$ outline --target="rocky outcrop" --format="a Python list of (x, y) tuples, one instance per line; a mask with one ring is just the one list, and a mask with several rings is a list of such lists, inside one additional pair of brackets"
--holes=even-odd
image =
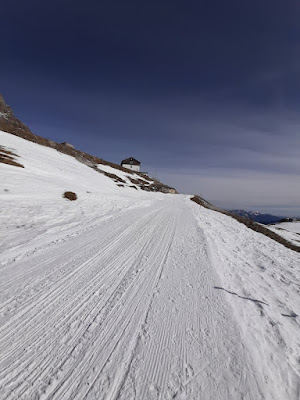
[(20, 136), (26, 139), (29, 137), (34, 136), (30, 130), (25, 124), (15, 117), (11, 108), (11, 107), (6, 104), (2, 95), (0, 93), (0, 130), (14, 134), (18, 136)]

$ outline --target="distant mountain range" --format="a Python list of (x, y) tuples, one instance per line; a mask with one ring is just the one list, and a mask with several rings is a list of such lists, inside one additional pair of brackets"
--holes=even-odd
[(259, 212), (255, 212), (242, 210), (228, 210), (233, 214), (248, 218), (249, 219), (253, 221), (258, 222), (264, 224), (269, 224), (276, 223), (282, 220), (282, 219), (286, 219), (288, 217), (280, 216), (276, 216), (269, 214), (264, 214)]

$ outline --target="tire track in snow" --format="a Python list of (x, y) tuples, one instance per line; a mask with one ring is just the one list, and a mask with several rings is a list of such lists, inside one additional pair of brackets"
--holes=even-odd
[[(50, 305), (60, 295), (65, 295), (64, 291), (69, 287), (73, 288), (74, 284), (70, 284), (66, 285), (67, 282), (70, 281), (70, 277), (68, 275), (62, 284), (61, 282), (60, 285), (61, 289), (59, 294), (56, 287), (54, 289), (54, 293), (50, 292), (51, 296), (50, 300), (48, 298), (48, 302), (50, 301)], [(33, 311), (34, 309), (35, 320), (32, 320), (32, 314), (29, 315), (25, 321), (29, 325), (29, 328), (32, 328), (32, 322), (37, 321), (40, 315), (36, 315), (35, 309), (37, 308), (42, 310), (42, 312), (44, 311), (45, 303), (43, 303), (44, 298), (41, 299), (41, 304), (34, 302), (32, 305)], [(13, 331), (18, 337), (20, 328), (24, 329), (24, 322), (22, 319), (18, 326), (13, 329), (6, 329), (8, 341), (12, 340)], [(39, 337), (39, 340), (42, 344), (45, 340), (45, 337), (41, 336), (41, 332), (34, 331), (33, 333), (31, 330), (28, 336), (28, 340), (37, 344), (31, 339), (33, 339), (32, 335), (35, 335)], [(56, 312), (51, 314), (52, 319), (50, 318), (47, 323), (50, 330), (53, 323), (57, 331), (57, 325), (54, 323), (57, 318)], [(59, 312), (64, 316), (72, 318), (74, 309), (71, 308), (72, 312), (65, 313), (66, 306), (62, 306)], [(6, 350), (10, 348), (9, 343), (4, 343), (4, 337), (2, 337), (1, 345), (5, 345)], [(113, 267), (115, 266), (108, 265), (106, 269), (110, 269), (116, 273), (117, 272)], [(20, 346), (23, 347), (26, 342), (23, 337), (20, 342)], [(13, 322), (18, 321), (22, 315), (19, 314), (18, 316), (14, 318)], [(143, 218), (138, 221), (141, 226), (145, 223)], [(87, 265), (80, 265), (78, 268), (79, 272)], [(84, 302), (83, 300), (83, 304), (89, 304), (88, 295)], [(20, 357), (14, 357), (18, 364), (21, 362)], [(6, 355), (4, 350), (2, 353), (3, 356), (2, 361), (4, 361)], [(75, 297), (72, 304), (78, 302), (78, 297)], [(119, 243), (120, 237), (117, 236), (115, 242)], [(87, 274), (87, 270), (83, 270), (81, 275)], [(42, 325), (40, 329), (45, 330), (45, 325)], [(91, 291), (86, 289), (83, 293), (88, 293)], [(154, 216), (151, 213), (151, 215), (146, 218), (150, 218)], [(15, 351), (17, 346), (16, 344), (13, 349)], [(130, 231), (135, 228), (131, 226)], [(2, 331), (6, 328), (2, 326)], [(49, 297), (47, 294), (43, 297)], [(25, 359), (27, 358), (27, 354), (25, 354)], [(68, 292), (65, 297), (69, 296)], [(113, 245), (109, 244), (109, 248)], [(97, 255), (96, 255), (96, 262), (98, 257)], [(53, 332), (54, 336), (55, 338), (55, 332)], [(96, 264), (96, 270), (98, 267)], [(11, 354), (12, 357), (15, 354)], [(101, 253), (99, 257), (101, 258)], [(107, 285), (107, 282), (104, 283)], [(128, 237), (130, 238), (130, 234)], [(113, 253), (116, 251), (112, 251)], [(121, 234), (124, 235), (124, 233)], [(132, 242), (132, 240), (129, 241)], [(91, 260), (94, 261), (94, 259)], [(31, 311), (31, 309), (28, 310)]]
[[(78, 252), (74, 252), (73, 246), (66, 246), (63, 244), (57, 247), (55, 252), (50, 252), (51, 256), (49, 258), (49, 252), (33, 259), (28, 268), (26, 263), (26, 268), (24, 268), (24, 263), (20, 262), (16, 263), (13, 269), (8, 272), (7, 275), (3, 274), (0, 286), (2, 297), (6, 292), (11, 297), (12, 287), (17, 294), (22, 283), (22, 294), (23, 292), (23, 285), (27, 283), (31, 292), (34, 288), (34, 295), (36, 295), (36, 287), (32, 288), (32, 280), (37, 281), (38, 279), (36, 271), (40, 271), (40, 280), (44, 282), (45, 280), (45, 270), (50, 272), (52, 276), (58, 280), (60, 276), (57, 277), (57, 272), (62, 272), (62, 277), (73, 270), (73, 266), (75, 263), (79, 266), (79, 270), (83, 266), (80, 264), (91, 258), (95, 257), (95, 247), (90, 245), (90, 236), (87, 236), (87, 240), (83, 241), (84, 237), (81, 236), (79, 240), (80, 250), (80, 255)], [(132, 230), (134, 227), (130, 221), (127, 221), (127, 226), (118, 227), (118, 219), (112, 224), (112, 228), (110, 234), (104, 234), (98, 238), (99, 242), (104, 248), (108, 246), (108, 249), (118, 241), (122, 239), (122, 235), (126, 235), (127, 230)], [(0, 310), (6, 306), (9, 301), (15, 300), (15, 296), (13, 296), (1, 306)], [(60, 263), (59, 268), (52, 268), (55, 262)], [(30, 302), (30, 298), (25, 292), (26, 300)], [(68, 266), (69, 270), (65, 271), (63, 266)], [(61, 256), (60, 249), (64, 253), (64, 257)], [(28, 279), (26, 281), (26, 275), (29, 275)], [(40, 263), (44, 267), (41, 269)], [(53, 281), (49, 282), (53, 285)], [(22, 305), (24, 305), (24, 301), (22, 301)], [(89, 256), (86, 255), (88, 251)], [(137, 221), (139, 224), (141, 221)]]
[[(150, 220), (155, 223), (155, 216), (152, 215), (159, 213), (156, 209), (154, 213), (152, 213), (148, 214), (144, 219), (138, 220), (138, 224), (144, 227), (145, 226), (150, 225), (151, 230), (148, 227), (148, 235), (150, 236), (145, 235), (145, 239), (144, 242), (147, 242), (152, 235), (153, 237), (154, 229), (157, 229), (157, 224), (152, 224), (154, 225), (149, 224)], [(42, 336), (41, 337), (41, 332), (37, 332), (35, 331), (33, 332), (29, 329), (30, 334), (31, 332), (30, 338), (28, 334), (28, 340), (32, 342), (33, 344), (31, 351), (34, 351), (34, 348), (36, 348), (36, 343), (41, 343), (42, 344), (46, 339), (46, 337)], [(16, 360), (16, 356), (18, 360), (18, 363), (22, 362), (22, 358), (21, 356), (21, 361), (19, 356), (17, 357), (17, 355), (16, 348), (14, 348), (14, 352), (7, 355), (8, 358), (10, 356)], [(115, 265), (110, 265), (111, 270), (114, 271), (113, 278), (115, 279), (118, 270)], [(24, 374), (19, 376), (19, 378), (24, 383), (18, 388), (21, 390), (25, 389), (25, 388), (24, 381)], [(134, 253), (135, 257), (135, 258), (139, 259), (139, 254), (135, 254), (137, 250), (136, 248), (130, 248), (130, 246), (129, 245), (129, 249), (131, 249), (131, 254)], [(38, 374), (41, 375), (41, 368), (44, 367), (46, 372), (48, 367), (47, 362), (44, 366), (40, 365), (42, 364), (38, 365), (39, 370)], [(52, 315), (53, 319), (52, 317), (48, 323), (49, 328), (50, 326), (54, 321), (56, 317), (57, 319), (57, 314), (55, 314), (55, 316)], [(60, 314), (65, 315), (66, 315), (66, 307), (62, 306)], [(52, 298), (55, 294), (57, 296), (62, 295), (62, 291), (58, 293), (55, 289)], [(31, 320), (32, 323), (31, 316), (29, 316), (25, 321), (27, 325)], [(23, 372), (27, 368), (29, 368), (29, 364), (27, 364), (24, 369), (24, 365), (22, 365), (22, 368)], [(19, 318), (22, 317), (22, 314), (16, 317), (14, 321), (18, 321)], [(20, 347), (24, 346), (24, 342), (23, 338), (21, 342), (20, 340)], [(117, 256), (117, 264), (122, 266), (122, 261), (120, 264), (120, 261)], [(131, 226), (130, 232), (127, 232), (127, 236), (130, 237), (130, 233), (134, 227), (132, 228)], [(120, 241), (124, 247), (124, 241), (123, 243), (120, 239), (116, 242), (120, 243)], [(28, 356), (26, 352), (24, 359), (26, 360)], [(54, 324), (56, 330), (60, 327)], [(106, 280), (105, 284), (108, 285), (110, 284), (110, 280), (108, 283)], [(31, 311), (31, 309), (27, 310), (25, 310), (24, 313)], [(10, 333), (11, 335), (11, 330), (7, 329), (9, 335)], [(146, 233), (144, 232), (140, 232), (141, 236)], [(88, 298), (87, 297), (86, 302), (88, 303), (90, 299)], [(42, 326), (41, 329), (45, 330), (45, 326)], [(14, 330), (20, 329), (20, 325)], [(32, 305), (33, 309), (35, 308), (35, 305)], [(37, 316), (34, 321), (37, 322)], [(97, 261), (97, 257), (96, 260), (91, 260), (96, 262)], [(78, 301), (78, 297), (74, 300)], [(32, 329), (32, 325), (29, 325), (29, 328), (31, 327)], [(11, 382), (14, 378), (11, 377)], [(63, 329), (62, 331), (62, 335), (64, 333)], [(122, 248), (122, 249), (124, 253), (124, 248)], [(58, 336), (54, 334), (54, 337)], [(18, 348), (18, 345), (14, 346)], [(25, 393), (27, 391), (26, 390), (23, 392)], [(35, 339), (34, 341), (35, 337), (36, 335), (36, 341)], [(34, 362), (32, 366), (35, 365)], [(59, 324), (62, 326), (62, 323)], [(55, 332), (51, 332), (51, 334), (53, 333)], [(32, 333), (34, 334), (32, 337)], [(161, 220), (158, 221), (161, 222)], [(115, 251), (112, 252), (115, 253)], [(63, 286), (63, 284), (60, 285)], [(91, 310), (88, 311), (91, 312)], [(65, 325), (65, 320), (64, 323)], [(54, 343), (55, 345), (55, 340)], [(22, 391), (21, 394), (22, 396)]]
[[(69, 398), (84, 399), (92, 391), (95, 384), (99, 377), (103, 372), (107, 364), (107, 360), (110, 359), (110, 363), (116, 365), (120, 364), (120, 360), (113, 362), (114, 352), (119, 356), (118, 348), (124, 343), (131, 343), (133, 338), (133, 345), (128, 346), (129, 355), (132, 351), (132, 346), (134, 347), (135, 339), (139, 332), (138, 328), (141, 323), (142, 316), (145, 311), (145, 303), (142, 303), (140, 299), (144, 297), (147, 299), (151, 292), (151, 287), (154, 283), (155, 275), (157, 275), (157, 267), (154, 269), (156, 263), (160, 264), (165, 250), (163, 245), (164, 241), (161, 241), (161, 249), (159, 249), (152, 262), (147, 261), (147, 271), (144, 271), (145, 279), (133, 283), (124, 294), (125, 298), (121, 306), (120, 314), (118, 323), (114, 318), (108, 319), (108, 323), (101, 335), (104, 339), (104, 343), (100, 340), (99, 344), (94, 345), (93, 355), (99, 351), (99, 357), (94, 357), (97, 362), (98, 371), (92, 379), (89, 369), (92, 368), (90, 364), (86, 378), (90, 381), (86, 392), (82, 392), (80, 387), (72, 390), (67, 386), (68, 393), (55, 393), (54, 398), (59, 398), (63, 395)], [(134, 319), (136, 322), (134, 325), (135, 331), (128, 330), (129, 337), (123, 334)], [(104, 348), (112, 349), (108, 355), (103, 355)], [(153, 242), (150, 240), (149, 247), (152, 254)], [(121, 375), (123, 374), (124, 366), (126, 362), (122, 361)], [(116, 377), (114, 380), (113, 391), (115, 391), (116, 385)], [(115, 343), (113, 338), (115, 334), (118, 338)], [(90, 356), (86, 355), (87, 363), (89, 363)], [(167, 233), (170, 227), (166, 225), (165, 230)], [(118, 327), (118, 332), (115, 332), (116, 324)], [(107, 392), (106, 398), (111, 398)], [(127, 358), (125, 353), (122, 358)], [(81, 369), (79, 375), (83, 374)], [(101, 362), (98, 361), (101, 356)], [(165, 239), (164, 236), (160, 239)], [(128, 297), (126, 298), (126, 293)], [(74, 379), (74, 374), (72, 378)]]
[(125, 362), (126, 367), (119, 377), (118, 381), (114, 383), (113, 391), (107, 396), (107, 399), (112, 400), (118, 400), (122, 387), (125, 382), (127, 377), (130, 370), (131, 364), (136, 352), (136, 350), (140, 342), (143, 330), (144, 330), (147, 323), (148, 316), (151, 309), (154, 298), (157, 293), (157, 288), (162, 276), (164, 268), (175, 233), (175, 225), (177, 220), (177, 216), (173, 219), (171, 227), (169, 224), (168, 229), (169, 233), (167, 241), (168, 245), (164, 252), (164, 254), (161, 258), (160, 266), (158, 271), (156, 280), (154, 288), (151, 288), (152, 295), (148, 305), (146, 309), (141, 323), (140, 324), (140, 329), (137, 331), (133, 341), (133, 345), (132, 345), (128, 355), (128, 361)]
[[(110, 221), (83, 234), (20, 262), (29, 269), (23, 273), (20, 264), (12, 274), (16, 278), (14, 292), (21, 291), (14, 308), (6, 309), (5, 324), (0, 327), (0, 349), (2, 357), (0, 363), (0, 395), (2, 400), (23, 399), (55, 400), (128, 399), (231, 399), (261, 399), (260, 393), (254, 378), (251, 363), (239, 342), (240, 338), (222, 295), (211, 288), (219, 284), (209, 263), (203, 238), (194, 218), (180, 196), (166, 196), (165, 200), (155, 203), (149, 208), (125, 212), (117, 221)], [(12, 279), (5, 287), (8, 302), (5, 307), (15, 299), (8, 294), (12, 287)], [(33, 263), (35, 269), (26, 276)], [(39, 284), (49, 278), (45, 284)], [(26, 277), (23, 285), (22, 276)]]
[(231, 310), (224, 301), (224, 297), (217, 294), (213, 291), (214, 282), (218, 282), (218, 278), (211, 266), (207, 256), (206, 245), (202, 231), (198, 228), (193, 215), (178, 202), (180, 216), (177, 223), (180, 228), (176, 232), (164, 270), (164, 277), (160, 282), (144, 328), (145, 332), (131, 363), (130, 368), (120, 392), (119, 400), (140, 399), (219, 399), (262, 399), (263, 397), (258, 386), (250, 358), (243, 348), (240, 335), (231, 314)]

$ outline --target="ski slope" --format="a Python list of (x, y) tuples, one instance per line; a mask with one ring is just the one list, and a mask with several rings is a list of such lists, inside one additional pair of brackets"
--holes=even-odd
[[(118, 187), (111, 179), (68, 156), (0, 131), (1, 144), (15, 151), (25, 169), (0, 164), (0, 177), (3, 187), (0, 197), (1, 206), (0, 305), (0, 400), (31, 399), (47, 400), (92, 399), (196, 399), (244, 399), (297, 400), (300, 393), (300, 374), (299, 351), (300, 345), (299, 308), (300, 278), (299, 267), (300, 255), (249, 229), (229, 217), (201, 207), (190, 201), (190, 196), (152, 193)], [(78, 200), (72, 203), (61, 196), (66, 189), (78, 193)]]

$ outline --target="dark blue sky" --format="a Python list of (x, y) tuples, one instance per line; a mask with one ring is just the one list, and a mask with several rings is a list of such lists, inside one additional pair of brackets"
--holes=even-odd
[(300, 214), (299, 160), (300, 156), (300, 56), (300, 2), (295, 0), (209, 1), (129, 1), (31, 1), (11, 0), (1, 7), (1, 59), (0, 90), (19, 118), (29, 125), (33, 132), (57, 141), (68, 141), (80, 149), (118, 163), (125, 157), (133, 156), (141, 160), (143, 168), (153, 174), (155, 170), (160, 179), (184, 192), (202, 194), (210, 200), (224, 207), (255, 209), (293, 215)]

